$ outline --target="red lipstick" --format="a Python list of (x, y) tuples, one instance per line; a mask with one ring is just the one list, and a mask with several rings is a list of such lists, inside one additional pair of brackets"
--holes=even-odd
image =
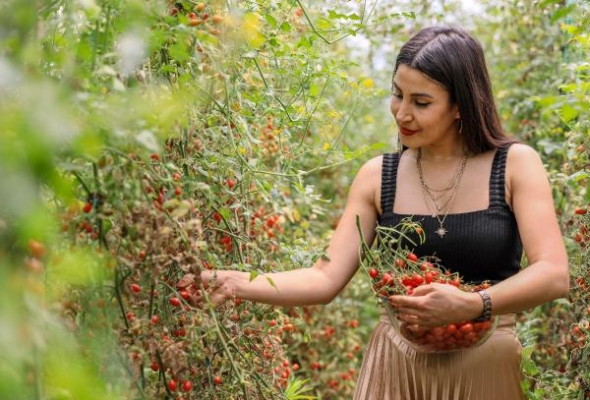
[(411, 136), (417, 133), (419, 131), (415, 130), (411, 130), (400, 126), (399, 129), (400, 133), (405, 136)]

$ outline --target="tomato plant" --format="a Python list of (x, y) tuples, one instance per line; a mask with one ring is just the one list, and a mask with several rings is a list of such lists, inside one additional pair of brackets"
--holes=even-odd
[[(357, 275), (338, 298), (328, 306), (280, 308), (236, 300), (218, 308), (194, 306), (209, 295), (198, 279), (200, 270), (239, 269), (252, 275), (308, 266), (320, 256), (342, 209), (351, 180), (362, 160), (392, 148), (391, 121), (383, 102), (389, 95), (390, 68), (378, 67), (416, 27), (445, 18), (432, 2), (410, 2), (401, 10), (382, 2), (360, 5), (330, 1), (326, 7), (297, 1), (252, 3), (165, 1), (44, 2), (35, 6), (11, 0), (0, 4), (0, 193), (0, 284), (3, 358), (7, 360), (0, 372), (0, 398), (44, 398), (60, 392), (76, 398), (282, 398), (303, 393), (322, 398), (351, 398), (364, 344), (379, 314), (372, 305), (369, 281)], [(541, 149), (549, 166), (572, 265), (571, 299), (537, 309), (522, 324), (526, 373), (531, 393), (581, 393), (587, 390), (588, 326), (588, 165), (587, 87), (576, 84), (585, 77), (584, 56), (587, 52), (585, 7), (546, 0), (541, 8), (531, 2), (505, 3), (487, 14), (495, 17), (480, 23), (483, 41), (510, 45), (490, 48), (503, 115), (511, 129), (521, 126), (520, 136)], [(405, 282), (416, 286), (436, 280), (430, 261), (406, 255), (396, 263), (409, 272)], [(381, 282), (388, 286), (402, 276), (382, 274)], [(456, 2), (445, 2), (445, 13), (459, 12)], [(442, 335), (455, 335), (460, 326), (448, 325)]]

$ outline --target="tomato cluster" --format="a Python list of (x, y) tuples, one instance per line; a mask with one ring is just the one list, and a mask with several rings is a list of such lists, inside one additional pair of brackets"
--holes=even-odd
[[(460, 278), (446, 272), (441, 272), (431, 263), (427, 261), (420, 262), (421, 272), (403, 273), (397, 279), (393, 270), (381, 273), (375, 268), (369, 269), (369, 275), (372, 280), (372, 288), (388, 309), (393, 325), (398, 329), (402, 336), (414, 346), (423, 351), (449, 351), (470, 348), (485, 341), (493, 331), (493, 325), (492, 321), (480, 322), (462, 321), (432, 328), (427, 328), (400, 322), (396, 319), (395, 312), (388, 300), (391, 295), (402, 293), (411, 294), (416, 287), (434, 282), (453, 285), (463, 290), (480, 290), (489, 286), (485, 284), (470, 287), (462, 282)], [(398, 265), (405, 265), (401, 268), (406, 268), (406, 262), (398, 258)], [(409, 252), (408, 259), (412, 259), (415, 255)]]
[(413, 252), (400, 247), (402, 242), (397, 239), (402, 236), (408, 237), (412, 233), (419, 236), (423, 241), (423, 232), (421, 227), (413, 222), (404, 222), (394, 229), (379, 227), (379, 233), (386, 234), (379, 236), (382, 240), (378, 249), (372, 250), (365, 249), (365, 257), (363, 263), (371, 280), (371, 286), (380, 303), (385, 307), (392, 324), (406, 341), (411, 346), (421, 351), (432, 352), (442, 352), (470, 348), (482, 343), (490, 336), (494, 329), (496, 320), (483, 322), (459, 321), (443, 326), (430, 328), (398, 321), (397, 312), (390, 304), (391, 297), (395, 295), (411, 295), (417, 287), (424, 285), (435, 283), (452, 285), (461, 290), (471, 292), (485, 289), (490, 286), (486, 281), (478, 285), (465, 284), (459, 275), (444, 269), (434, 257), (420, 257)]
[(400, 324), (400, 331), (403, 337), (415, 345), (419, 346), (421, 350), (430, 351), (449, 351), (470, 348), (482, 343), (491, 335), (493, 323), (491, 321), (479, 322), (475, 322), (463, 321), (465, 322), (454, 323), (439, 327), (428, 329), (422, 328), (416, 325)]

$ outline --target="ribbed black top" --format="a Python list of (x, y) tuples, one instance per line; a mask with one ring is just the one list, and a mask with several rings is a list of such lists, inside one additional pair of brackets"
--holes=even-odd
[[(383, 226), (397, 226), (403, 218), (410, 217), (422, 224), (426, 238), (425, 242), (412, 250), (419, 256), (435, 256), (439, 258), (442, 265), (453, 272), (458, 272), (466, 282), (478, 282), (489, 280), (495, 283), (516, 274), (520, 269), (523, 248), (514, 215), (505, 200), (505, 170), (508, 148), (497, 150), (494, 156), (489, 185), (489, 204), (487, 209), (462, 213), (449, 214), (444, 222), (444, 226), (448, 231), (442, 239), (435, 232), (439, 225), (438, 220), (429, 215), (394, 214), (393, 209), (395, 197), (399, 155), (395, 153), (385, 154), (383, 158), (381, 196), (381, 202), (383, 213), (379, 218), (378, 223)], [(411, 244), (407, 243), (409, 249)]]

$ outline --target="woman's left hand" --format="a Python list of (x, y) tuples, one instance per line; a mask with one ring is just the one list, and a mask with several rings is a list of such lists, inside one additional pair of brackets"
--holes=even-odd
[(463, 291), (452, 285), (437, 283), (432, 283), (415, 288), (411, 295), (395, 295), (390, 297), (390, 303), (397, 312), (400, 320), (409, 324), (418, 325), (422, 327), (430, 327), (443, 326), (451, 323), (471, 320), (479, 316), (483, 309), (483, 304), (481, 298), (477, 293), (467, 292)]

